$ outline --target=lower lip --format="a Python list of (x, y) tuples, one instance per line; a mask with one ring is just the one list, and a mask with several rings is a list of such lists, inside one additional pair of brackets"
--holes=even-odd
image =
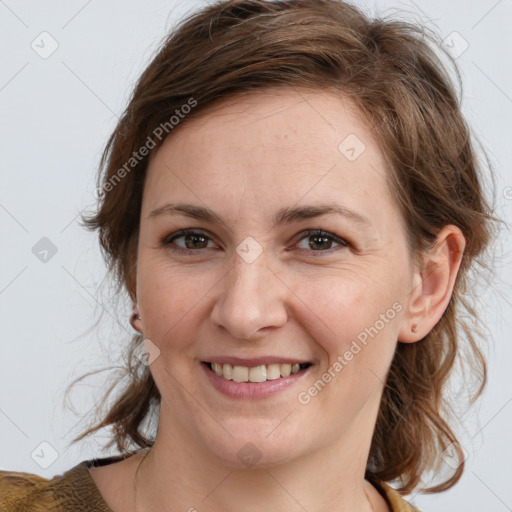
[(231, 398), (250, 400), (256, 400), (268, 397), (276, 394), (289, 388), (299, 381), (310, 369), (312, 366), (302, 369), (298, 372), (287, 377), (284, 377), (259, 383), (243, 382), (236, 382), (217, 375), (206, 363), (202, 362), (201, 366), (210, 382), (216, 390)]

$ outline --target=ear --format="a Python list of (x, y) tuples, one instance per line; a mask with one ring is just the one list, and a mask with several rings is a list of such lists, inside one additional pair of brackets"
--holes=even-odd
[(130, 317), (130, 323), (133, 329), (142, 334), (142, 324), (140, 316), (140, 312), (135, 291), (135, 288), (129, 285), (127, 286), (130, 297), (132, 304), (132, 313)]
[(128, 242), (127, 251), (127, 257), (124, 272), (124, 285), (129, 294), (130, 298), (134, 304), (137, 302), (136, 293), (136, 283), (138, 247), (138, 236), (132, 235)]
[(143, 331), (136, 291), (136, 282), (138, 247), (138, 232), (135, 236), (133, 233), (128, 242), (127, 252), (128, 256), (124, 270), (124, 285), (129, 295), (133, 305), (133, 309), (130, 318), (130, 324), (135, 331), (142, 333)]
[(462, 259), (466, 243), (464, 236), (460, 229), (453, 225), (446, 225), (440, 231), (433, 246), (422, 255), (420, 267), (415, 270), (412, 281), (412, 289), (409, 294), (405, 313), (398, 337), (398, 342), (411, 343), (421, 340), (433, 329), (440, 319), (448, 306)]
[(133, 310), (132, 314), (130, 318), (130, 323), (134, 330), (138, 331), (139, 333), (143, 333), (142, 323), (140, 315), (140, 311), (137, 302), (134, 302), (133, 306)]

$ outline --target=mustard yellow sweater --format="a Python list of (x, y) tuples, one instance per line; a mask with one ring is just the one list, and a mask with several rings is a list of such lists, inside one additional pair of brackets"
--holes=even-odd
[[(7, 471), (0, 471), (0, 512), (112, 512), (100, 493), (88, 469), (91, 466), (103, 465), (115, 462), (127, 457), (124, 455), (83, 461), (74, 467), (62, 474), (49, 479), (31, 473)], [(396, 490), (384, 483), (378, 483), (372, 482), (386, 499), (392, 512), (420, 512), (403, 499)]]

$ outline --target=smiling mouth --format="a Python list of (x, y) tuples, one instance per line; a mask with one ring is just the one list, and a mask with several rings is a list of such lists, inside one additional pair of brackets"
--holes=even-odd
[(299, 363), (292, 364), (288, 363), (261, 365), (250, 367), (236, 365), (215, 363), (216, 362), (203, 362), (208, 368), (218, 376), (227, 380), (231, 380), (237, 382), (258, 383), (285, 378), (306, 369), (312, 365), (312, 363), (297, 364)]

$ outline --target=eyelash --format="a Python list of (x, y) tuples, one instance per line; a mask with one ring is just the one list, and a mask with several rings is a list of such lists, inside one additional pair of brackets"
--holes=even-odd
[[(334, 251), (346, 248), (350, 245), (348, 242), (334, 234), (329, 232), (317, 229), (318, 230), (307, 230), (298, 235), (300, 237), (297, 243), (303, 240), (315, 236), (330, 239), (341, 246), (323, 250), (312, 250), (302, 249), (308, 252), (313, 253), (314, 257), (322, 256), (322, 253), (332, 254)], [(188, 236), (200, 236), (210, 241), (212, 239), (203, 232), (190, 229), (183, 229), (167, 237), (162, 241), (162, 245), (169, 248), (173, 251), (181, 253), (192, 253), (206, 249), (187, 249), (177, 246), (169, 247), (176, 239)]]

